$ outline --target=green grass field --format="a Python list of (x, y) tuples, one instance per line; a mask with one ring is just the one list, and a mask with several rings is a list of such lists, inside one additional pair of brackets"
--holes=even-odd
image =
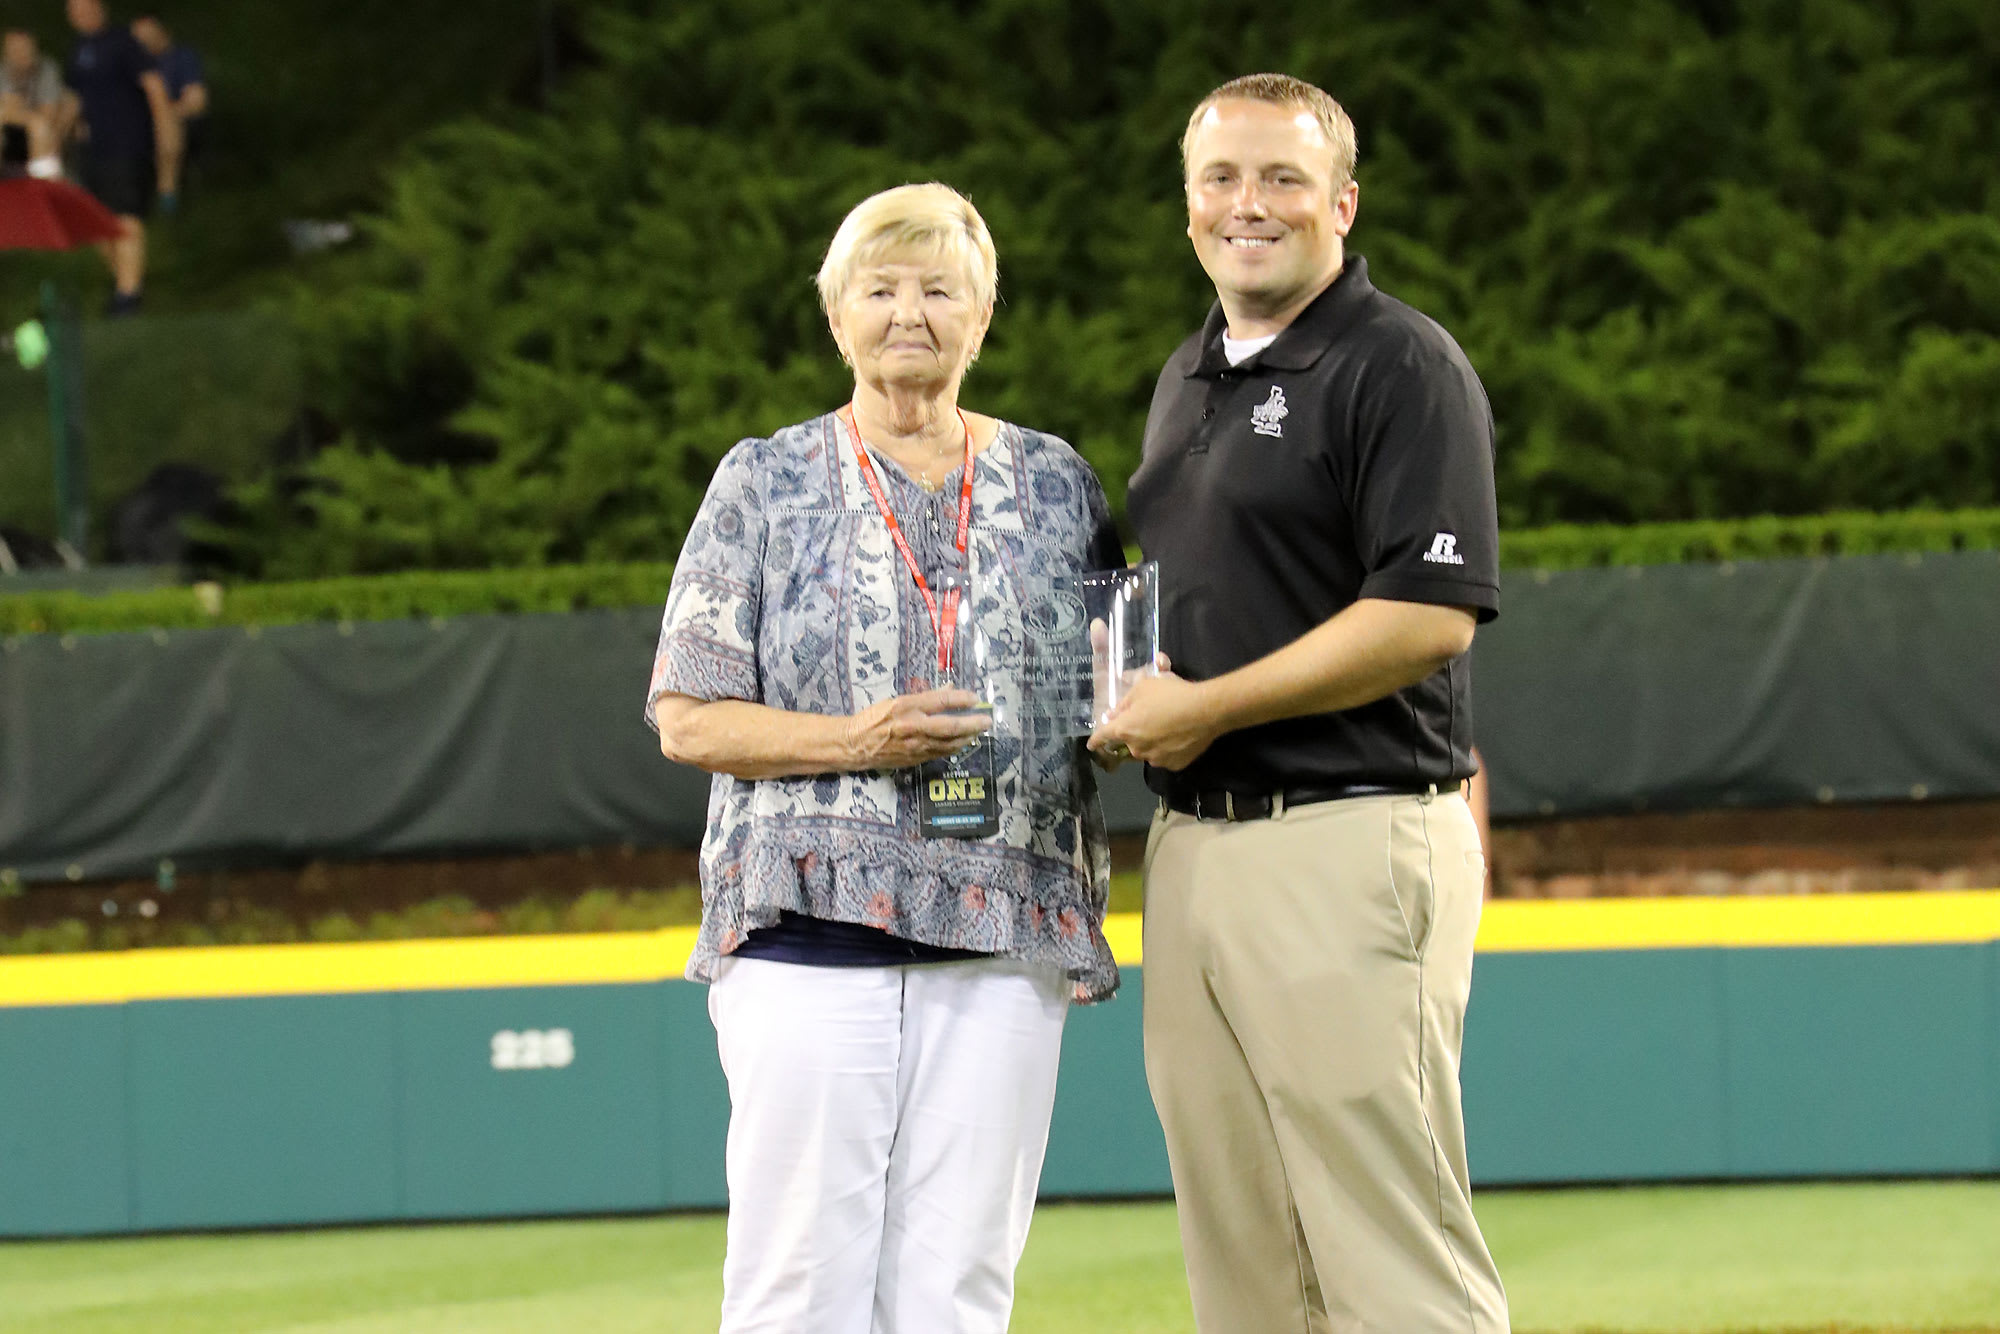
[[(723, 1235), (719, 1216), (689, 1216), (0, 1245), (0, 1331), (77, 1334), (181, 1334), (265, 1331), (361, 1334), (695, 1331), (715, 1329)], [(2000, 1334), (2000, 1182), (1488, 1192), (1478, 1209), (1504, 1272), (1520, 1334), (1748, 1334), (1752, 1331), (1949, 1331)], [(1192, 1330), (1170, 1205), (1060, 1205), (1041, 1209), (1020, 1276), (1016, 1334), (1184, 1334)]]

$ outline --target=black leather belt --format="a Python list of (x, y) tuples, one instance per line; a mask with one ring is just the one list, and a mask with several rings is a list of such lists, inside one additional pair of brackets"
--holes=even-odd
[(1378, 784), (1359, 783), (1355, 784), (1293, 786), (1262, 793), (1238, 793), (1225, 790), (1199, 791), (1162, 798), (1167, 808), (1205, 820), (1237, 822), (1278, 816), (1290, 807), (1361, 797), (1392, 795), (1421, 795), (1434, 789)]

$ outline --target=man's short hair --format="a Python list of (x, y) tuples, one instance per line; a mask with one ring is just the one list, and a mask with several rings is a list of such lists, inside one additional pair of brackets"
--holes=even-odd
[(940, 257), (960, 267), (972, 286), (977, 304), (983, 308), (994, 300), (997, 284), (997, 255), (987, 226), (970, 201), (949, 186), (936, 182), (895, 187), (866, 198), (847, 215), (830, 243), (816, 280), (822, 307), (830, 316), (854, 275), (863, 266), (905, 256)]
[(1276, 73), (1258, 73), (1232, 79), (1209, 93), (1192, 111), (1180, 143), (1184, 177), (1188, 166), (1188, 152), (1201, 116), (1218, 103), (1231, 100), (1251, 100), (1309, 112), (1318, 123), (1333, 151), (1333, 181), (1336, 186), (1344, 185), (1354, 177), (1358, 153), (1356, 132), (1352, 121), (1340, 104), (1322, 89), (1297, 77)]

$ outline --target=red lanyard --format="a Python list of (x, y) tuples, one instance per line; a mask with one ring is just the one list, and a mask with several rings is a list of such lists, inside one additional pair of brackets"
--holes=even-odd
[[(956, 588), (947, 590), (942, 608), (927, 582), (891, 508), (888, 498), (864, 447), (850, 404), (840, 411), (850, 434), (859, 468), (890, 535), (925, 602), (936, 637), (941, 676), (950, 674), (953, 637), (946, 628), (955, 625), (961, 591)], [(958, 412), (965, 431), (965, 449), (955, 547), (961, 556), (967, 554), (973, 490), (973, 436), (962, 410)]]

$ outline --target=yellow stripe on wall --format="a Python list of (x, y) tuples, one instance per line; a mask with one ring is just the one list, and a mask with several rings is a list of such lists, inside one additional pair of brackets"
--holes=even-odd
[[(0, 958), (0, 1007), (108, 1004), (130, 1001), (651, 982), (682, 976), (694, 943), (694, 927), (647, 932), (147, 950)], [(1655, 949), (1957, 944), (2000, 940), (2000, 890), (1807, 896), (1492, 902), (1486, 905), (1477, 944), (1483, 953)], [(1105, 934), (1122, 966), (1142, 963), (1140, 915), (1119, 913), (1105, 922)]]
[(1104, 934), (1117, 962), (1122, 966), (1136, 966), (1141, 962), (1142, 950), (1141, 914), (1129, 912), (1110, 915), (1104, 923)]
[(1499, 901), (1487, 903), (1476, 945), (1482, 953), (1719, 947), (1724, 948), (1977, 943), (2000, 939), (2000, 890), (1753, 897)]
[(696, 929), (687, 927), (646, 932), (171, 949), (0, 958), (0, 1006), (104, 1004), (122, 1001), (648, 982), (681, 976), (692, 949)]

